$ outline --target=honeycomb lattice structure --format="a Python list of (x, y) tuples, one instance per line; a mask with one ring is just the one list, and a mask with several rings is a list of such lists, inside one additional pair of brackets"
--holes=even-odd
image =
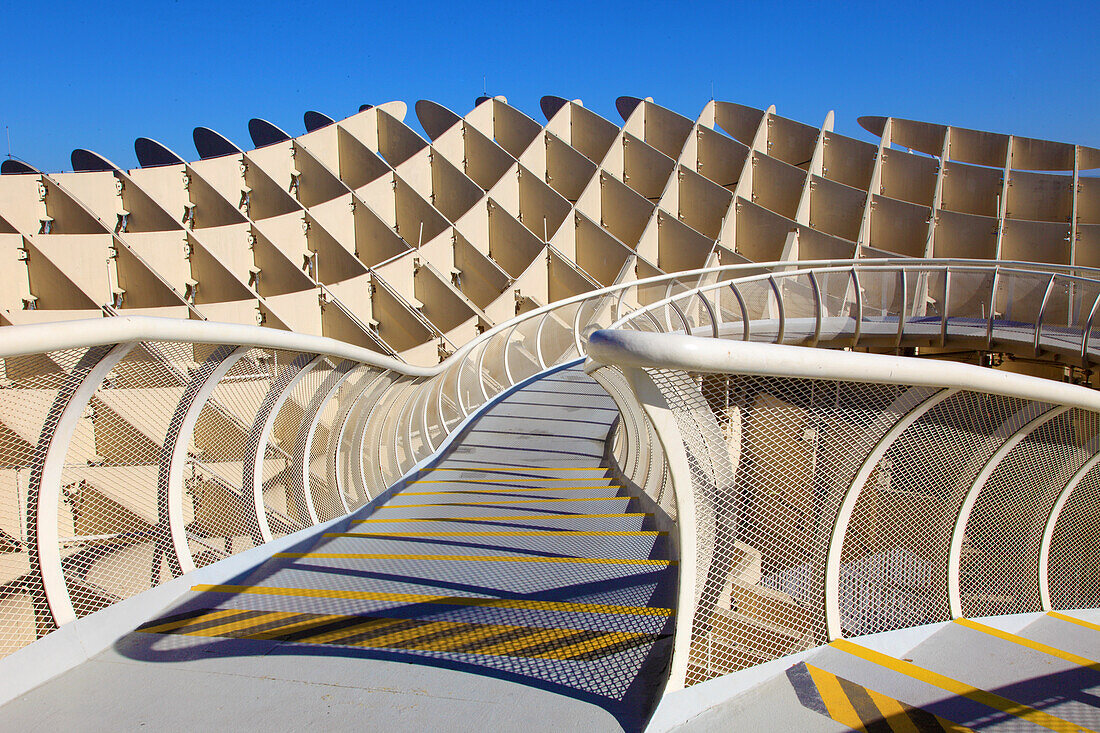
[(831, 112), (820, 129), (740, 104), (710, 101), (694, 121), (647, 100), (620, 98), (621, 127), (589, 111), (578, 101), (543, 98), (544, 126), (499, 98), (484, 98), (463, 118), (428, 100), (414, 108), (430, 143), (405, 124), (406, 104), (397, 101), (368, 107), (341, 121), (308, 111), (303, 135), (294, 137), (258, 118), (248, 124), (255, 148), (246, 152), (207, 127), (194, 130), (199, 161), (189, 162), (148, 137), (135, 141), (139, 168), (126, 171), (87, 149), (72, 152), (74, 172), (43, 173), (18, 160), (5, 160), (0, 187), (0, 325), (129, 313), (248, 323), (332, 337), (422, 364), (433, 364), (487, 328), (534, 307), (614, 283), (717, 264), (886, 256), (997, 259), (1100, 266), (1100, 178), (1081, 173), (1100, 166), (1098, 149), (891, 118), (860, 119), (882, 141), (877, 145), (834, 133)]

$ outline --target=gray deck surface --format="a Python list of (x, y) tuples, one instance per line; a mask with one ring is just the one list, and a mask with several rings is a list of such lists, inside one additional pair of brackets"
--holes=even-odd
[[(867, 731), (943, 730), (929, 721), (928, 715), (978, 731), (1043, 731), (1051, 728), (1023, 718), (1029, 714), (1017, 705), (1016, 716), (964, 696), (954, 694), (931, 682), (929, 671), (1062, 720), (1051, 725), (1058, 730), (1100, 730), (1100, 665), (1090, 666), (1025, 646), (1026, 639), (1093, 660), (1100, 659), (1100, 628), (1088, 628), (1045, 615), (1013, 633), (1017, 640), (1008, 640), (955, 623), (948, 623), (901, 657), (910, 664), (905, 673), (834, 646), (825, 646), (806, 657), (804, 663), (849, 683), (841, 706), (854, 713), (871, 698), (868, 690), (917, 711), (903, 716), (886, 714), (877, 707), (861, 716)], [(696, 716), (676, 729), (684, 732), (729, 730), (733, 726), (745, 730), (777, 731), (781, 730), (838, 731), (851, 729), (829, 714), (838, 707), (835, 695), (830, 701), (828, 687), (817, 686), (800, 671), (806, 668), (800, 664)], [(1075, 611), (1074, 616), (1096, 623), (1099, 614)]]
[(438, 463), (415, 477), (379, 506), (358, 511), (326, 535), (271, 560), (227, 585), (197, 588), (109, 650), (10, 703), (0, 712), (0, 728), (87, 730), (153, 728), (409, 730), (436, 727), (494, 730), (639, 730), (651, 714), (668, 673), (677, 565), (669, 563), (670, 543), (624, 490), (611, 485), (603, 460), (605, 438), (617, 412), (602, 389), (577, 369), (555, 372), (510, 395), (472, 426)]

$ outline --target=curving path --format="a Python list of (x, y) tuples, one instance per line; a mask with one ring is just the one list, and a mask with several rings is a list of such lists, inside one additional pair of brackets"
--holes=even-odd
[(604, 461), (605, 441), (618, 411), (601, 388), (575, 367), (550, 373), (507, 396), (473, 424), (437, 462), (374, 503), (226, 585), (198, 587), (110, 649), (4, 707), (7, 726), (117, 728), (247, 727), (281, 730), (321, 724), (327, 729), (410, 729), (428, 725), (476, 724), (494, 730), (640, 730), (651, 713), (667, 678), (677, 579), (671, 544), (627, 490), (614, 484)]

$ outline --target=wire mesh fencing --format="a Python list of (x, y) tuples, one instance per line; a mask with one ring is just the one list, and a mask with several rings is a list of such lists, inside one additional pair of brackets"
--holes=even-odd
[[(966, 614), (979, 615), (1040, 610), (1041, 543), (1058, 495), (1097, 450), (1098, 415), (1016, 398), (919, 386), (647, 369), (672, 412), (687, 456), (694, 527), (696, 550), (694, 579), (682, 579), (695, 598), (686, 683), (692, 684), (828, 642), (830, 605), (834, 603), (842, 636), (858, 636), (951, 619), (951, 593), (956, 592)], [(1087, 536), (1095, 542), (1095, 509), (1100, 500), (1100, 479), (1090, 472), (1058, 521), (1050, 551), (1052, 596), (1063, 605), (1069, 600), (1062, 586), (1072, 578), (1073, 597), (1095, 602), (1100, 580), (1084, 554)], [(829, 557), (839, 552), (834, 598), (830, 599)], [(950, 554), (957, 552), (961, 572), (950, 578)]]

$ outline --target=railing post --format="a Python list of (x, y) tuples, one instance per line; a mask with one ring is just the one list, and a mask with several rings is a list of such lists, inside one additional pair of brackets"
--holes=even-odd
[(712, 338), (719, 338), (719, 323), (718, 314), (713, 306), (702, 292), (698, 290), (697, 294), (709, 316), (711, 321)]
[[(376, 414), (381, 414), (380, 410), (387, 399), (387, 393), (398, 384), (399, 376), (394, 376), (394, 372), (388, 371), (372, 383), (365, 393), (371, 395), (360, 410), (361, 415), (351, 444), (352, 464), (364, 493), (369, 497), (372, 497), (371, 484), (368, 480), (368, 465), (373, 465), (378, 481), (384, 481), (381, 464), (381, 456), (382, 446), (380, 442), (375, 446), (370, 446), (374, 452), (369, 456), (366, 441), (367, 432)], [(385, 420), (385, 414), (381, 415), (378, 420)], [(392, 402), (385, 406), (392, 409)]]
[(743, 341), (749, 341), (751, 336), (751, 329), (750, 320), (746, 304), (742, 295), (734, 282), (729, 283), (732, 292), (737, 302), (742, 315), (743, 333)]
[(1035, 357), (1039, 357), (1041, 353), (1041, 341), (1042, 325), (1050, 295), (1053, 290), (1056, 278), (1056, 275), (1052, 274), (1049, 279), (1042, 299), (1034, 329), (1034, 339), (1033, 348)]
[(880, 460), (907, 429), (933, 408), (958, 392), (958, 389), (941, 389), (913, 405), (922, 392), (910, 389), (901, 396), (899, 406), (901, 410), (909, 409), (905, 415), (892, 425), (874, 446), (862, 463), (845, 494), (838, 511), (827, 551), (825, 574), (825, 605), (827, 634), (830, 641), (844, 637), (840, 605), (840, 572), (844, 545), (851, 518), (866, 483)]
[(858, 345), (861, 337), (861, 331), (863, 316), (863, 294), (857, 268), (852, 267), (850, 272), (853, 285), (856, 310), (855, 322), (852, 342), (851, 346), (854, 348)]
[(900, 349), (903, 338), (906, 318), (907, 294), (907, 271), (903, 268), (898, 270), (898, 276), (900, 288), (900, 307), (898, 313), (898, 326), (895, 343), (895, 348)]
[(30, 563), (32, 568), (37, 564), (41, 573), (45, 597), (55, 625), (59, 626), (74, 620), (76, 615), (65, 580), (59, 545), (58, 512), (65, 459), (72, 439), (84, 410), (107, 375), (136, 346), (136, 342), (128, 342), (109, 347), (90, 348), (72, 369), (69, 376), (79, 378), (79, 382), (68, 382), (57, 394), (46, 418), (31, 462), (28, 495), (30, 501), (27, 531)]
[(785, 335), (785, 310), (782, 295), (776, 281), (775, 275), (768, 275), (768, 282), (775, 298), (778, 315), (779, 324), (774, 343), (778, 344), (782, 343)]
[(504, 338), (503, 351), (503, 363), (505, 375), (509, 383), (508, 387), (517, 383), (511, 372), (509, 354), (509, 347), (511, 342), (511, 338), (517, 327), (518, 324), (512, 326), (508, 331)]
[(691, 647), (692, 626), (696, 607), (696, 518), (690, 465), (675, 416), (660, 390), (645, 370), (637, 368), (627, 368), (623, 370), (632, 391), (654, 430), (666, 459), (674, 494), (677, 515), (676, 528), (679, 557), (678, 595), (676, 607), (672, 660), (665, 693), (681, 689), (685, 686)]
[(183, 574), (196, 569), (186, 534), (186, 525), (183, 513), (183, 504), (185, 497), (185, 479), (189, 447), (199, 416), (214, 390), (228, 372), (250, 349), (246, 347), (223, 346), (215, 350), (199, 369), (181, 397), (168, 427), (162, 448), (158, 480), (158, 520), (167, 529), (178, 563), (178, 573)]
[(535, 338), (535, 355), (541, 369), (548, 368), (542, 353), (542, 337), (543, 329), (547, 319), (550, 317), (550, 310), (542, 316), (536, 329)]
[(940, 347), (946, 346), (948, 327), (951, 290), (950, 285), (952, 271), (950, 267), (946, 267), (944, 270), (943, 299), (941, 321)]
[(1088, 354), (1088, 346), (1091, 334), (1092, 327), (1100, 302), (1100, 291), (1094, 300), (1084, 327), (1081, 345), (1081, 358), (1083, 367), (1087, 369), (1091, 363)]
[(813, 336), (809, 345), (811, 347), (816, 347), (819, 342), (821, 333), (823, 317), (822, 318), (823, 303), (819, 284), (815, 273), (812, 269), (809, 273), (810, 283), (814, 298), (815, 310), (815, 327)]
[(1049, 575), (1049, 563), (1051, 546), (1055, 527), (1064, 507), (1075, 489), (1081, 482), (1100, 462), (1100, 452), (1096, 452), (1070, 479), (1060, 492), (1053, 506), (1045, 525), (1040, 547), (1038, 570), (1039, 589), (1041, 608), (1044, 612), (1052, 610)]
[(339, 467), (341, 454), (348, 429), (348, 423), (363, 397), (370, 389), (372, 385), (384, 376), (388, 372), (380, 372), (371, 378), (364, 379), (364, 384), (355, 388), (359, 390), (349, 399), (347, 404), (340, 412), (334, 422), (333, 432), (336, 438), (329, 447), (327, 458), (329, 479), (341, 501), (346, 512), (350, 512), (346, 497), (348, 477), (343, 475)]
[(989, 305), (986, 338), (987, 345), (986, 347), (987, 351), (992, 351), (994, 326), (997, 289), (1000, 279), (1000, 268), (998, 265), (994, 270), (993, 280), (991, 290)]
[(256, 544), (268, 543), (273, 537), (267, 518), (263, 495), (263, 465), (275, 418), (290, 392), (305, 375), (324, 358), (306, 353), (298, 356), (288, 367), (283, 374), (275, 378), (256, 413), (248, 436), (243, 464), (242, 492), (244, 496), (252, 496), (256, 513), (258, 536), (254, 538)]
[(310, 458), (316, 429), (323, 413), (329, 402), (350, 375), (355, 364), (346, 360), (340, 362), (330, 373), (312, 396), (305, 407), (295, 444), (290, 471), (291, 489), (301, 492), (301, 498), (306, 510), (308, 525), (316, 525), (320, 521), (313, 498), (310, 482)]
[(580, 301), (578, 305), (573, 321), (573, 332), (574, 344), (579, 356), (584, 356), (584, 350), (581, 338), (581, 332), (580, 321), (585, 301)]
[(964, 497), (955, 521), (948, 552), (947, 577), (948, 600), (951, 618), (961, 618), (963, 614), (961, 599), (961, 584), (960, 579), (962, 546), (965, 536), (966, 525), (978, 498), (987, 481), (1009, 452), (1034, 431), (1051, 420), (1072, 408), (1063, 406), (1051, 408), (1029, 421), (1003, 442), (985, 464)]
[(692, 335), (691, 331), (691, 327), (686, 316), (680, 307), (673, 301), (669, 301), (669, 305), (676, 313), (684, 328), (684, 333), (687, 335)]

